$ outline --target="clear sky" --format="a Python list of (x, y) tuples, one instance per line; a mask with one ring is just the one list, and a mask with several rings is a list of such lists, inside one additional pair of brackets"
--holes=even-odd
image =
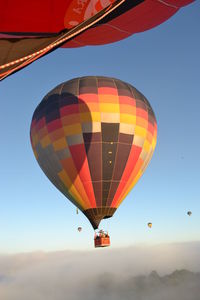
[[(38, 165), (33, 154), (29, 138), (29, 132), (32, 115), (36, 107), (46, 93), (60, 83), (79, 76), (100, 75), (116, 77), (131, 84), (141, 91), (150, 102), (156, 115), (158, 124), (158, 143), (153, 157), (144, 175), (119, 208), (112, 219), (102, 222), (102, 227), (110, 231), (112, 247), (118, 247), (132, 245), (136, 243), (152, 244), (156, 243), (190, 241), (199, 240), (200, 216), (200, 162), (199, 158), (200, 140), (200, 101), (199, 97), (200, 77), (200, 0), (182, 9), (165, 23), (151, 30), (133, 36), (125, 40), (110, 45), (72, 49), (59, 49), (46, 56), (0, 83), (0, 99), (1, 103), (0, 120), (0, 252), (6, 253), (39, 250), (82, 249), (93, 249), (93, 230), (88, 220), (80, 212), (77, 216), (75, 207), (53, 186), (45, 176)], [(83, 226), (83, 232), (77, 233), (77, 226)], [(151, 230), (147, 227), (147, 222), (152, 222), (153, 226)], [(189, 209), (193, 212), (191, 217), (186, 216)]]

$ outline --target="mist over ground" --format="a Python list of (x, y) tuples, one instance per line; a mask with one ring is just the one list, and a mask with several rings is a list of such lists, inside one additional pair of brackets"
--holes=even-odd
[(0, 255), (0, 299), (5, 300), (80, 300), (130, 300), (200, 300), (200, 242), (194, 242), (192, 243), (164, 244), (152, 246), (139, 245), (126, 248), (116, 249), (109, 248), (105, 249), (95, 249), (92, 251), (69, 251), (24, 253), (12, 255)]

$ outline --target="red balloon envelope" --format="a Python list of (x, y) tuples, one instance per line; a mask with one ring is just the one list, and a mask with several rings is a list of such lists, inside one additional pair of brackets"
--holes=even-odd
[(3, 79), (12, 73), (22, 68), (31, 63), (35, 60), (60, 46), (65, 47), (79, 47), (87, 45), (100, 45), (115, 42), (125, 38), (135, 33), (141, 32), (152, 28), (162, 23), (172, 16), (182, 7), (194, 1), (192, 0), (41, 0), (17, 0), (19, 1), (12, 0), (8, 1), (0, 0), (0, 79)]

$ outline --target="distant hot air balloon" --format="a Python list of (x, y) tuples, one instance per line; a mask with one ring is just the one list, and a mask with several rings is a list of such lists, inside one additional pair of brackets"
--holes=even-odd
[(152, 223), (150, 222), (147, 224), (149, 228), (152, 228)]
[(97, 229), (101, 220), (112, 217), (116, 210), (144, 172), (153, 154), (156, 145), (157, 129), (155, 115), (147, 99), (139, 91), (129, 84), (113, 78), (89, 76), (70, 80), (59, 85), (46, 95), (36, 109), (33, 115), (30, 133), (32, 146), (35, 156), (41, 168), (54, 185), (77, 207), (82, 211), (92, 224), (93, 228)]
[(164, 22), (176, 13), (182, 7), (193, 2), (195, 0), (108, 0), (17, 0), (8, 0), (10, 1), (0, 0), (0, 80), (6, 77), (31, 63), (42, 56), (61, 46), (64, 47), (79, 47), (87, 45), (100, 45), (115, 42), (123, 39), (135, 33), (142, 32), (152, 28)]
[(190, 212), (189, 210), (187, 213), (188, 216), (191, 216), (192, 214), (191, 210)]
[(80, 233), (82, 231), (82, 227), (78, 227), (77, 229)]

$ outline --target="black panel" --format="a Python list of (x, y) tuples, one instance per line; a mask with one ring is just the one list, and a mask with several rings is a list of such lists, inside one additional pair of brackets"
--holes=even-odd
[(79, 91), (78, 93), (78, 78), (71, 80), (64, 83), (62, 87), (61, 94), (65, 94), (78, 95)]
[(119, 143), (131, 144), (132, 145), (134, 135), (121, 133), (119, 135)]
[(124, 171), (131, 149), (132, 145), (130, 144), (119, 144), (118, 146), (116, 159), (115, 163), (115, 167), (113, 176), (113, 180), (115, 180), (120, 181)]
[(99, 132), (95, 133), (83, 133), (84, 142), (85, 144), (87, 143), (100, 142), (101, 140), (101, 133)]
[(105, 206), (107, 201), (108, 196), (110, 188), (111, 181), (103, 181), (102, 188), (103, 188), (102, 193), (103, 193), (102, 206)]
[(107, 199), (109, 193), (110, 185), (112, 178), (114, 165), (115, 163), (115, 159), (117, 147), (118, 138), (119, 134), (119, 124), (113, 124), (103, 123), (101, 124), (102, 130), (102, 141), (103, 139), (102, 146), (102, 160), (103, 168), (102, 173), (103, 187), (103, 193), (102, 198), (103, 196), (102, 205), (106, 205)]
[(120, 181), (112, 181), (110, 188), (109, 194), (108, 196), (106, 205), (109, 206), (110, 206), (116, 193), (117, 189), (119, 185)]
[(60, 95), (60, 98), (59, 103), (60, 107), (61, 107), (74, 104), (78, 104), (79, 102), (78, 97), (74, 95), (73, 95), (70, 93), (64, 93)]
[(102, 179), (105, 180), (111, 180), (112, 178), (113, 171), (115, 160), (116, 153), (117, 147), (117, 143), (112, 144), (106, 143), (102, 143), (102, 158), (103, 170)]
[(107, 123), (101, 123), (102, 140), (102, 142), (116, 142), (118, 141), (119, 125), (118, 123), (113, 124)]
[(129, 10), (133, 8), (139, 4), (145, 1), (143, 0), (127, 0), (123, 3), (117, 8), (96, 24), (102, 24), (106, 23), (119, 16), (125, 13)]
[(102, 162), (100, 158), (102, 157), (102, 152), (101, 143), (93, 143), (89, 144), (85, 144), (85, 145), (89, 167), (92, 181), (100, 181), (102, 178)]
[(96, 201), (96, 205), (99, 206), (103, 205), (102, 204), (102, 181), (97, 181), (99, 182), (92, 182), (95, 196)]
[(136, 106), (137, 108), (141, 108), (145, 110), (146, 112), (147, 110), (146, 104), (142, 101), (144, 100), (136, 99)]
[(116, 88), (115, 84), (115, 80), (111, 78), (102, 77), (98, 77), (98, 87), (107, 87)]
[(80, 79), (79, 84), (79, 94), (98, 94), (97, 81), (96, 77), (84, 77)]
[(46, 123), (48, 123), (52, 121), (60, 118), (60, 112), (57, 108), (57, 110), (52, 111), (49, 113), (46, 112)]
[(153, 125), (154, 125), (155, 119), (155, 117), (154, 116), (149, 114), (148, 117), (148, 121)]
[(139, 91), (135, 88), (133, 86), (129, 85), (130, 90), (131, 88), (132, 93), (132, 97), (134, 97), (136, 99), (142, 99), (143, 100), (144, 99), (144, 95)]
[(118, 95), (121, 96), (127, 96), (132, 98), (132, 94), (131, 90), (128, 85), (128, 84), (125, 83), (121, 81), (117, 80), (115, 80), (115, 83), (118, 90)]

